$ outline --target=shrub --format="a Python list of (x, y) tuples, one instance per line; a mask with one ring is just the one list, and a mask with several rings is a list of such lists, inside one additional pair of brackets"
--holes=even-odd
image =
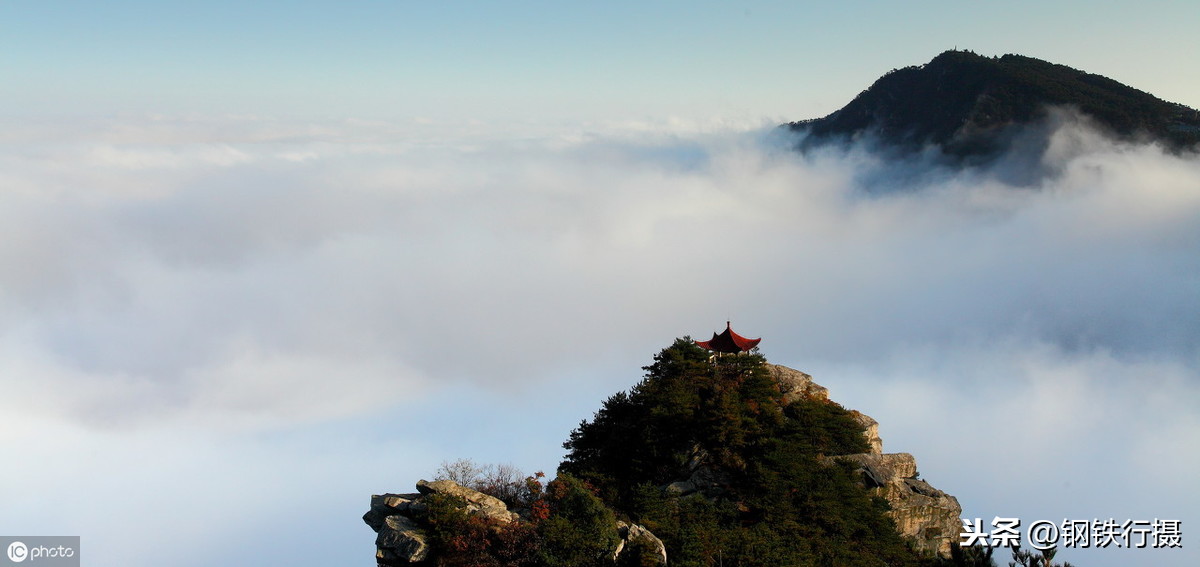
[(584, 483), (568, 474), (561, 474), (547, 485), (545, 498), (549, 506), (550, 516), (539, 524), (541, 547), (539, 551), (539, 563), (548, 567), (589, 567), (608, 566), (613, 564), (612, 555), (620, 539), (618, 535), (615, 515)]

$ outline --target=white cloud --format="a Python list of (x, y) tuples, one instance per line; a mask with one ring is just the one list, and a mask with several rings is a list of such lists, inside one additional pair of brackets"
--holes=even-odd
[[(1103, 519), (1132, 520), (1176, 519), (1192, 523), (1200, 506), (1188, 480), (1177, 473), (1195, 467), (1198, 459), (1186, 449), (1198, 438), (1196, 403), (1200, 396), (1195, 366), (1171, 357), (1119, 357), (1105, 351), (1067, 352), (1055, 346), (1012, 339), (947, 349), (938, 345), (911, 349), (877, 365), (832, 366), (823, 370), (832, 396), (879, 419), (885, 450), (916, 454), (922, 477), (959, 498), (967, 518), (1020, 517), (1024, 522)], [(1061, 559), (1080, 564), (1111, 566), (1134, 558), (1113, 548), (1106, 550), (1062, 550)], [(1190, 554), (1179, 551), (1137, 558), (1181, 565), (1190, 561)]]
[[(730, 317), (738, 330), (763, 337), (768, 358), (815, 373), (838, 400), (880, 418), (888, 448), (914, 451), (926, 476), (980, 514), (1140, 513), (1196, 514), (1183, 480), (1162, 471), (1196, 464), (1180, 450), (1196, 443), (1200, 294), (1200, 161), (1147, 146), (1112, 143), (1065, 116), (1044, 154), (1031, 151), (963, 172), (922, 161), (897, 164), (858, 148), (796, 155), (773, 132), (699, 125), (686, 132), (650, 125), (543, 136), (504, 136), (479, 124), (371, 123), (291, 124), (255, 119), (129, 122), (8, 132), (0, 163), (0, 263), (0, 365), (5, 449), (79, 452), (104, 446), (103, 471), (190, 485), (244, 470), (270, 471), (238, 480), (227, 505), (207, 508), (197, 526), (236, 512), (265, 519), (276, 495), (333, 491), (359, 500), (313, 505), (312, 526), (334, 507), (364, 508), (370, 491), (403, 490), (443, 459), (502, 456), (507, 438), (529, 468), (552, 468), (569, 429), (614, 391), (632, 386), (652, 354), (680, 334), (707, 335)], [(32, 459), (0, 475), (0, 483), (46, 497), (79, 479), (42, 480), (50, 465)], [(146, 513), (155, 499), (132, 485), (103, 498), (74, 526), (100, 521), (99, 508), (127, 505)], [(164, 469), (141, 469), (138, 461), (173, 434), (203, 450), (163, 452)], [(370, 547), (370, 531), (348, 516), (349, 527), (328, 545)], [(146, 528), (150, 522), (132, 511), (118, 521)], [(970, 422), (1010, 432), (999, 436), (962, 426)], [(290, 467), (334, 472), (292, 477)], [(240, 551), (252, 545), (218, 529)], [(296, 537), (264, 526), (263, 537)], [(92, 479), (87, 486), (101, 493), (108, 481)], [(31, 498), (16, 508), (37, 516)]]

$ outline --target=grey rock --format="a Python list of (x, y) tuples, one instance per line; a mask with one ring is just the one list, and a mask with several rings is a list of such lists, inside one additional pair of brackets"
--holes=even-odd
[(382, 495), (371, 495), (371, 508), (362, 518), (374, 531), (378, 532), (387, 516), (406, 513), (414, 501), (418, 498), (420, 494), (386, 494)]
[(393, 515), (386, 517), (377, 535), (376, 542), (377, 551), (376, 556), (381, 563), (386, 560), (394, 564), (417, 563), (427, 559), (429, 552), (429, 546), (426, 540), (425, 533), (417, 523), (411, 519), (401, 515)]
[(866, 484), (870, 487), (884, 486), (890, 483), (906, 478), (912, 478), (916, 476), (916, 464), (915, 459), (911, 454), (905, 453), (881, 454), (867, 453), (826, 458), (854, 462), (864, 474)]
[(828, 399), (828, 390), (813, 381), (810, 375), (788, 367), (771, 364), (765, 364), (769, 374), (778, 382), (784, 403), (786, 404), (802, 399), (813, 399), (824, 400)]
[(915, 458), (908, 453), (885, 454), (866, 453), (825, 458), (827, 462), (839, 460), (856, 463), (863, 476), (864, 485), (888, 502), (890, 507), (889, 514), (896, 524), (898, 532), (913, 543), (915, 548), (926, 553), (949, 557), (951, 542), (957, 541), (961, 527), (961, 507), (956, 498), (934, 487), (927, 482), (918, 478)]
[(731, 482), (728, 474), (711, 466), (709, 453), (699, 446), (695, 445), (684, 468), (689, 477), (660, 487), (662, 491), (674, 496), (684, 496), (699, 492), (710, 498), (718, 497), (726, 493), (727, 489)]
[(695, 470), (688, 479), (687, 482), (694, 486), (696, 490), (711, 498), (718, 497), (726, 493), (728, 487), (732, 482), (728, 474), (718, 469), (708, 466), (704, 466)]
[(653, 565), (663, 566), (667, 565), (667, 554), (665, 546), (661, 540), (647, 529), (637, 524), (630, 525), (624, 522), (617, 522), (618, 532), (621, 539), (613, 555), (613, 561), (618, 560), (623, 554), (636, 553), (643, 559), (650, 557), (655, 558)]
[(662, 490), (671, 496), (684, 496), (696, 492), (696, 487), (693, 483), (686, 481), (675, 481), (661, 488)]
[(856, 422), (864, 428), (864, 434), (868, 443), (870, 452), (876, 454), (882, 454), (882, 440), (879, 435), (879, 423), (869, 416), (855, 410), (851, 410), (851, 415)]
[(508, 510), (504, 502), (497, 498), (460, 485), (450, 480), (443, 480), (433, 481), (419, 480), (416, 487), (422, 495), (435, 494), (444, 494), (462, 499), (467, 504), (468, 512), (506, 523), (510, 523), (519, 519), (519, 515)]

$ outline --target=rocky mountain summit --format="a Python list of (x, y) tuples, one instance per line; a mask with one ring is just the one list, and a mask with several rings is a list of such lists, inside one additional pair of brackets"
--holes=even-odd
[(932, 565), (949, 556), (961, 528), (958, 500), (918, 477), (915, 457), (906, 453), (884, 453), (878, 423), (867, 415), (844, 408), (829, 399), (829, 391), (803, 372), (766, 362), (759, 354), (713, 356), (684, 338), (657, 355), (643, 382), (608, 399), (596, 415), (571, 433), (557, 478), (543, 486), (536, 476), (525, 480), (525, 490), (494, 495), (448, 480), (418, 481), (415, 493), (374, 495), (363, 519), (376, 533), (376, 556), (378, 565), (511, 565), (532, 566), (710, 565), (714, 564), (761, 565)]
[[(961, 528), (961, 507), (956, 498), (919, 479), (915, 457), (907, 453), (883, 453), (878, 421), (860, 412), (851, 411), (852, 418), (860, 424), (869, 447), (869, 452), (825, 457), (825, 463), (833, 464), (837, 461), (853, 463), (865, 487), (889, 503), (888, 514), (895, 523), (898, 532), (919, 551), (949, 558), (952, 542), (958, 541)], [(814, 382), (810, 375), (785, 366), (765, 364), (769, 374), (778, 384), (786, 403), (804, 399), (829, 401), (828, 389)], [(704, 464), (705, 455), (695, 455), (689, 462), (690, 476), (662, 487), (666, 492), (683, 497), (697, 492), (710, 496), (722, 495), (722, 484), (728, 480)]]

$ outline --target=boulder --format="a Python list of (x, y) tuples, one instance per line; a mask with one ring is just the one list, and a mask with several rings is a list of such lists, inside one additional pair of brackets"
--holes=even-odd
[(648, 565), (663, 566), (667, 565), (667, 554), (665, 546), (661, 540), (647, 529), (637, 524), (630, 525), (624, 522), (617, 522), (618, 532), (621, 538), (613, 555), (613, 560), (619, 562), (624, 558), (634, 560), (636, 565), (643, 566)]
[(386, 516), (377, 534), (376, 543), (377, 550), (376, 555), (378, 563), (384, 565), (400, 565), (422, 562), (428, 557), (429, 549), (424, 532), (418, 524), (411, 519), (401, 515)]
[(709, 498), (715, 498), (724, 495), (732, 481), (728, 474), (710, 464), (710, 454), (698, 445), (694, 445), (685, 467), (686, 479), (676, 481), (659, 487), (661, 490), (673, 496), (685, 496), (698, 492)]
[(429, 507), (425, 499), (430, 494), (446, 494), (461, 499), (467, 512), (505, 523), (513, 522), (518, 518), (517, 514), (510, 512), (501, 500), (474, 490), (463, 487), (451, 481), (438, 481), (430, 482), (422, 480), (417, 485), (419, 493), (372, 495), (370, 509), (362, 518), (377, 534), (376, 543), (376, 560), (379, 565), (394, 566), (420, 563), (429, 559), (430, 549), (424, 530), (425, 513)]
[(371, 508), (363, 517), (364, 522), (368, 524), (374, 531), (378, 532), (387, 516), (409, 512), (412, 504), (420, 495), (416, 494), (386, 494), (382, 495), (371, 495)]
[(813, 381), (811, 376), (797, 370), (783, 366), (771, 364), (765, 364), (769, 374), (778, 382), (785, 404), (791, 403), (800, 399), (809, 399), (828, 400), (828, 390)]
[(479, 515), (505, 523), (509, 523), (518, 520), (520, 515), (509, 511), (504, 502), (497, 498), (460, 485), (450, 480), (443, 480), (433, 481), (419, 480), (416, 486), (421, 495), (436, 494), (443, 494), (459, 498), (466, 502), (469, 513)]
[(660, 488), (670, 496), (685, 496), (696, 492), (697, 488), (692, 482), (686, 481), (677, 481)]

